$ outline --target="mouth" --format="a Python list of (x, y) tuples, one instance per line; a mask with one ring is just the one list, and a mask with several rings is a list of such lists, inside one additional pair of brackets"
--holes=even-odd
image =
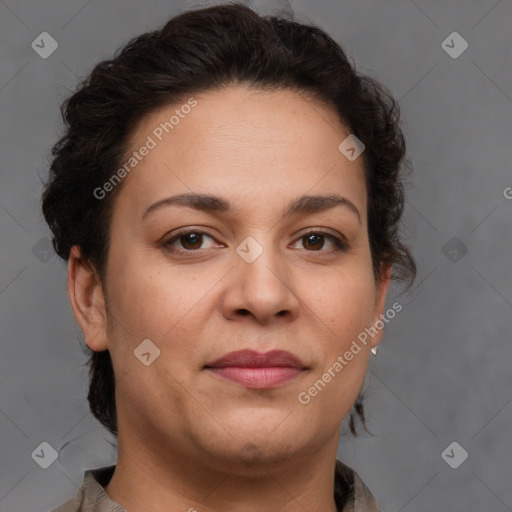
[(289, 352), (278, 350), (262, 353), (250, 350), (242, 350), (229, 353), (222, 357), (205, 365), (204, 369), (223, 379), (231, 381), (248, 388), (257, 389), (265, 389), (277, 387), (301, 375), (308, 369), (299, 358)]

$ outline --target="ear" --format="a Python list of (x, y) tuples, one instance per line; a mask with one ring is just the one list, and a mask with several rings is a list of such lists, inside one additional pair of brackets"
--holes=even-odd
[(91, 350), (100, 352), (108, 349), (107, 334), (107, 318), (103, 292), (98, 274), (87, 265), (82, 258), (79, 246), (75, 245), (71, 249), (68, 264), (67, 290), (74, 316), (84, 336), (86, 343)]
[[(379, 278), (376, 284), (376, 295), (375, 310), (373, 322), (373, 326), (378, 321), (382, 322), (381, 317), (384, 312), (385, 304), (391, 280), (392, 264), (382, 266)], [(381, 341), (383, 334), (383, 329), (379, 329), (376, 335), (372, 337), (371, 343), (371, 347), (376, 347)]]

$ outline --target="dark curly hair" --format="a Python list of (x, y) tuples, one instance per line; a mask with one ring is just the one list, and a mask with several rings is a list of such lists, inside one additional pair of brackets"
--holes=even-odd
[[(80, 247), (84, 261), (94, 269), (105, 286), (110, 221), (114, 205), (123, 183), (114, 188), (102, 201), (92, 192), (104, 184), (122, 164), (135, 126), (147, 115), (166, 105), (175, 103), (192, 94), (234, 85), (244, 85), (263, 90), (292, 90), (323, 103), (336, 111), (340, 119), (365, 146), (363, 154), (368, 204), (368, 232), (374, 275), (378, 280), (383, 264), (393, 264), (393, 280), (414, 282), (416, 271), (414, 259), (402, 241), (398, 229), (404, 205), (405, 142), (399, 123), (399, 106), (387, 89), (376, 80), (358, 73), (340, 46), (325, 32), (314, 26), (297, 22), (284, 15), (262, 16), (239, 2), (187, 11), (169, 20), (162, 28), (134, 38), (111, 59), (100, 62), (61, 106), (65, 133), (52, 149), (50, 173), (42, 194), (42, 212), (53, 234), (52, 243), (57, 254), (67, 261), (73, 244)], [(90, 379), (88, 399), (92, 413), (113, 435), (117, 436), (114, 371), (109, 351), (93, 352), (88, 362)], [(353, 409), (364, 424), (365, 419), (360, 395)], [(349, 427), (355, 436), (354, 415), (351, 411)]]

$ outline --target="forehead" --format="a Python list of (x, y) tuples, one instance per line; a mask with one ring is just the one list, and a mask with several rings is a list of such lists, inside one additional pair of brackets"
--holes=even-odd
[[(268, 198), (272, 195), (302, 195), (315, 188), (314, 192), (337, 190), (355, 196), (353, 200), (364, 210), (365, 193), (363, 163), (361, 158), (351, 162), (340, 153), (338, 146), (349, 134), (348, 128), (342, 123), (334, 109), (301, 93), (289, 90), (266, 91), (234, 86), (216, 91), (210, 91), (183, 98), (182, 102), (167, 105), (148, 115), (140, 121), (130, 140), (130, 148), (125, 161), (135, 152), (139, 153), (136, 165), (129, 173), (122, 196), (138, 210), (167, 191), (192, 192), (206, 191), (226, 195), (236, 191)], [(142, 152), (143, 147), (151, 148)]]

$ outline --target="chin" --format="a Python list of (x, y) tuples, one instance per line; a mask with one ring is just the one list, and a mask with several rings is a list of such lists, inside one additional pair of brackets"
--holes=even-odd
[(282, 440), (271, 444), (266, 441), (259, 442), (252, 440), (246, 440), (243, 442), (232, 443), (222, 449), (220, 446), (212, 447), (212, 451), (215, 455), (215, 467), (218, 468), (220, 463), (223, 467), (225, 471), (233, 472), (239, 475), (245, 475), (260, 476), (267, 475), (270, 469), (276, 469), (280, 464), (285, 463), (291, 459), (295, 454), (300, 453), (302, 447), (295, 445), (284, 445)]
[[(194, 437), (195, 444), (201, 448), (202, 452), (211, 456), (216, 466), (223, 465), (225, 470), (249, 475), (266, 474), (270, 467), (275, 467), (307, 449), (313, 439), (316, 439), (315, 432), (304, 429), (304, 422), (298, 420), (287, 410), (272, 413), (268, 413), (263, 417), (253, 413), (251, 419), (238, 416), (222, 423), (222, 427), (218, 425), (196, 431)], [(289, 414), (290, 422), (285, 421)]]

